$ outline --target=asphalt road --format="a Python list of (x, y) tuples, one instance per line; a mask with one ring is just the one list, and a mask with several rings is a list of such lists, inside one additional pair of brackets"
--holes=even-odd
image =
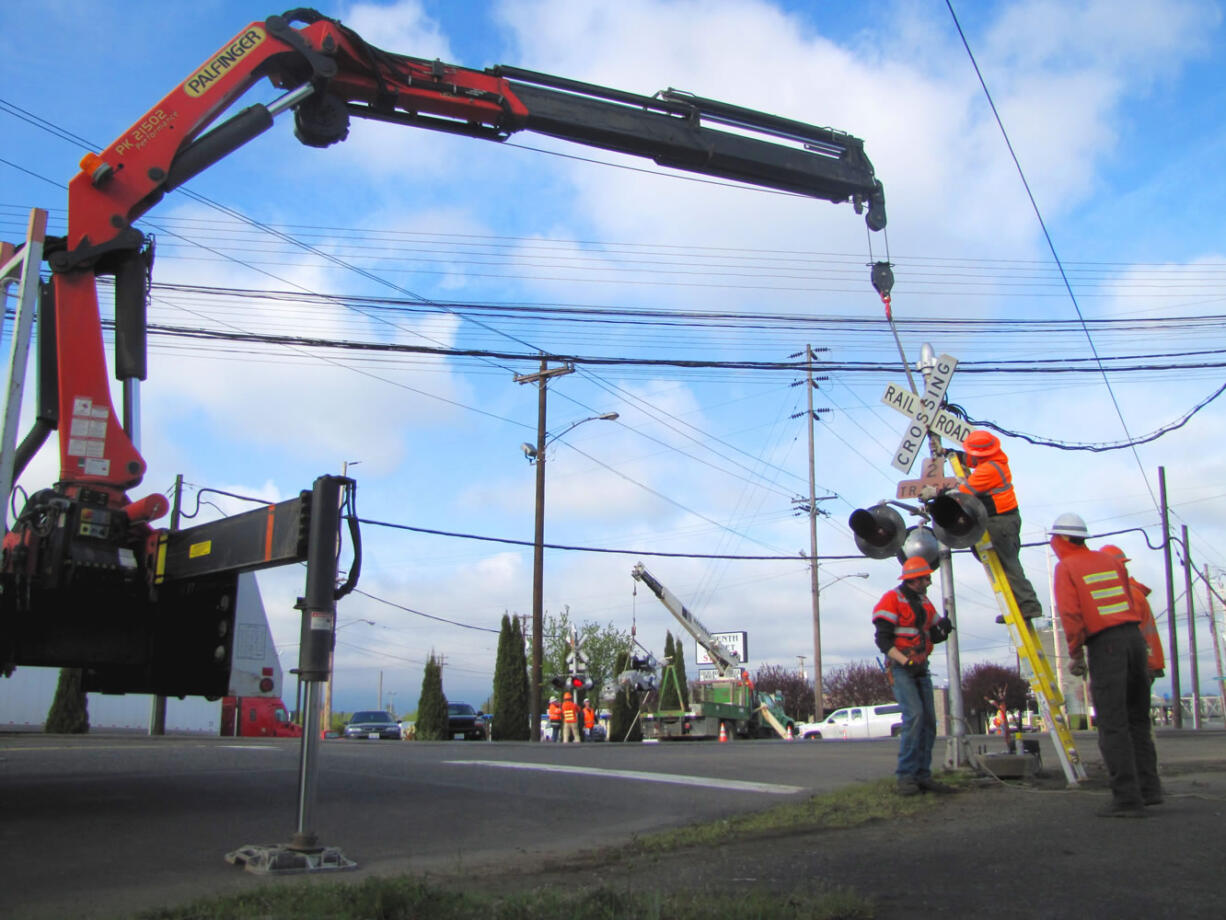
[[(774, 741), (645, 745), (448, 742), (330, 741), (321, 744), (315, 828), (321, 843), (340, 848), (365, 873), (477, 871), (483, 865), (537, 865), (545, 855), (623, 841), (636, 834), (762, 808), (892, 773), (896, 757), (895, 739), (854, 743)], [(243, 845), (287, 842), (296, 826), (297, 741), (103, 735), (82, 737), (0, 734), (0, 855), (7, 879), (0, 911), (7, 917), (114, 917), (139, 909), (268, 883), (224, 862), (224, 854)], [(1206, 739), (1163, 734), (1160, 750), (1164, 758), (1180, 757), (1183, 746), (1203, 758)], [(1226, 755), (1226, 733), (1214, 732), (1210, 757)], [(1086, 758), (1097, 756), (1091, 735), (1079, 744)], [(979, 738), (971, 745), (999, 749), (1001, 742)], [(1058, 767), (1043, 736), (1044, 762)]]

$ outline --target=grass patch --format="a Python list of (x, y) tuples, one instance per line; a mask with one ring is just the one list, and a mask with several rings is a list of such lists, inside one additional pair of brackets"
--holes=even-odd
[[(872, 920), (874, 902), (850, 890), (830, 887), (783, 893), (749, 886), (718, 892), (687, 890), (627, 890), (605, 886), (584, 889), (565, 885), (547, 885), (528, 891), (495, 894), (453, 888), (408, 877), (390, 877), (348, 883), (341, 881), (280, 882), (237, 895), (199, 900), (182, 907), (158, 909), (138, 914), (136, 920), (709, 920), (713, 916), (732, 916), (740, 920)], [(790, 831), (851, 828), (879, 820), (893, 820), (933, 809), (942, 797), (934, 795), (898, 797), (893, 777), (860, 784), (798, 802), (789, 802), (765, 811), (640, 837), (627, 847), (588, 856), (613, 861), (619, 856), (662, 853)], [(975, 777), (965, 771), (942, 774), (941, 781), (959, 788), (969, 788)]]
[[(764, 835), (784, 831), (815, 829), (846, 829), (876, 821), (910, 816), (934, 808), (940, 797), (935, 795), (899, 796), (896, 792), (896, 780), (889, 778), (863, 783), (811, 798), (801, 803), (789, 802), (761, 812), (736, 816), (709, 823), (665, 831), (637, 838), (630, 847), (633, 851), (656, 853), (689, 847), (717, 845), (731, 839), (756, 834)], [(946, 773), (939, 780), (957, 788), (968, 787), (972, 777), (965, 773)]]
[(753, 890), (742, 893), (624, 891), (608, 887), (580, 890), (552, 887), (500, 897), (452, 891), (405, 878), (372, 878), (356, 884), (332, 883), (270, 886), (256, 892), (230, 897), (198, 901), (181, 908), (156, 910), (138, 915), (139, 920), (402, 920), (709, 920), (713, 916), (734, 916), (741, 920), (872, 920), (872, 903), (848, 891), (832, 890), (795, 894), (778, 894)]

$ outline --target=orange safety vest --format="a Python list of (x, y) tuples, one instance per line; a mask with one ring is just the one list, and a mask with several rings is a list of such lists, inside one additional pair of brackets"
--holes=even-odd
[(964, 483), (959, 486), (959, 491), (980, 496), (990, 516), (1018, 509), (1018, 503), (1013, 486), (1007, 455), (999, 451), (990, 458), (982, 459), (971, 470)]
[(558, 704), (554, 702), (550, 702), (548, 706), (548, 718), (550, 722), (560, 722), (562, 719), (562, 707)]
[(594, 727), (596, 719), (596, 714), (593, 708), (589, 707), (584, 707), (583, 712), (583, 722), (585, 729), (590, 729)]
[(928, 658), (933, 648), (929, 632), (937, 617), (935, 609), (926, 596), (919, 596), (925, 615), (924, 623), (920, 623), (912, 606), (901, 585), (883, 595), (874, 609), (872, 620), (884, 619), (894, 626), (894, 646), (921, 663)]
[(1165, 668), (1164, 652), (1157, 626), (1147, 599), (1152, 589), (1130, 576), (1129, 581), (1130, 594), (1133, 606), (1141, 613), (1140, 628), (1148, 647), (1147, 668), (1151, 671), (1159, 671)]
[(1056, 536), (1051, 538), (1051, 545), (1059, 560), (1053, 575), (1055, 602), (1067, 638), (1070, 655), (1077, 656), (1088, 638), (1110, 628), (1127, 623), (1140, 623), (1143, 617), (1131, 601), (1126, 568), (1114, 557)]
[(573, 701), (567, 700), (562, 705), (563, 719), (565, 723), (572, 724), (577, 724), (578, 708)]

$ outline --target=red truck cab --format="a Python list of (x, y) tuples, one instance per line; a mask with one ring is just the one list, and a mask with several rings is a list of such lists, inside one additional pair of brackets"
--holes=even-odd
[(225, 697), (222, 702), (221, 735), (228, 737), (302, 737), (302, 727), (289, 720), (287, 708), (279, 697)]

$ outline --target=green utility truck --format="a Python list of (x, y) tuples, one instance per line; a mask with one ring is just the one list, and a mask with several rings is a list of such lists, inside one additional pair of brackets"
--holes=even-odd
[[(713, 679), (694, 682), (689, 710), (661, 710), (643, 715), (643, 735), (647, 740), (720, 739), (731, 741), (737, 738), (794, 737), (795, 722), (785, 713), (781, 693), (758, 693), (738, 656), (719, 642), (671, 592), (639, 563), (632, 568), (632, 577), (646, 585), (683, 626), (707, 652), (716, 666), (719, 676)], [(676, 699), (684, 699), (674, 665), (668, 662), (663, 669), (662, 689), (671, 681), (677, 690)]]

